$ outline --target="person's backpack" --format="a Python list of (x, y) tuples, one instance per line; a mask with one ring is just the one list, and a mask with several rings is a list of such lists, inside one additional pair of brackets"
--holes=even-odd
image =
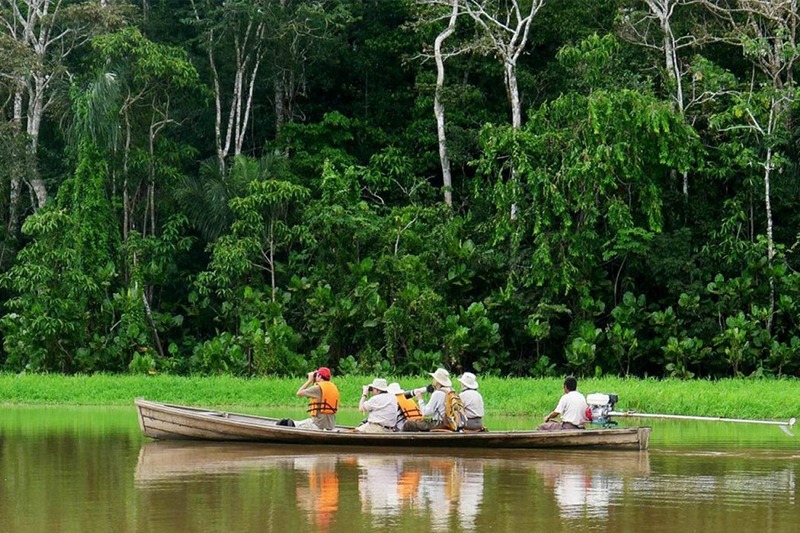
[(454, 431), (459, 431), (465, 427), (467, 422), (467, 417), (465, 408), (462, 400), (458, 394), (453, 391), (448, 391), (446, 394), (445, 407), (445, 415), (442, 421), (443, 425)]

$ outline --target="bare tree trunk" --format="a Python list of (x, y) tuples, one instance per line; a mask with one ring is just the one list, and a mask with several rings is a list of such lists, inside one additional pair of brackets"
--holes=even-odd
[(434, 98), (434, 111), (436, 119), (440, 160), (442, 172), (444, 195), (444, 202), (452, 208), (452, 178), (451, 167), (447, 148), (446, 133), (445, 110), (442, 101), (442, 94), (445, 78), (444, 59), (442, 53), (442, 43), (454, 33), (456, 21), (458, 16), (458, 0), (452, 0), (452, 11), (447, 28), (437, 36), (434, 46), (434, 51), (437, 68), (437, 80)]
[(512, 122), (512, 127), (515, 131), (519, 131), (522, 126), (522, 113), (516, 74), (516, 63), (506, 62), (505, 65), (505, 78), (509, 100), (511, 108)]
[[(765, 189), (765, 211), (767, 227), (767, 244), (768, 248), (767, 253), (769, 266), (772, 267), (775, 254), (775, 250), (773, 238), (773, 223), (771, 199), (771, 181), (772, 161), (773, 153), (771, 148), (768, 148), (766, 156), (765, 165), (764, 183)], [(766, 330), (771, 332), (771, 329), (775, 307), (775, 294), (774, 277), (771, 273), (769, 281), (770, 287), (769, 309), (770, 309)]]
[(13, 116), (12, 122), (13, 140), (12, 150), (14, 155), (11, 170), (8, 231), (11, 235), (15, 235), (19, 229), (18, 216), (19, 204), (22, 185), (23, 175), (21, 162), (25, 160), (19, 149), (21, 140), (22, 120), (22, 114), (24, 81), (20, 80), (14, 95)]
[[(465, 11), (477, 24), (488, 43), (483, 52), (488, 55), (494, 55), (502, 61), (504, 72), (504, 82), (511, 110), (512, 128), (515, 132), (522, 128), (522, 108), (517, 81), (516, 68), (518, 60), (527, 45), (531, 25), (533, 18), (544, 4), (546, 0), (530, 0), (530, 8), (524, 13), (519, 0), (510, 0), (506, 3), (491, 6), (482, 0), (462, 0)], [(517, 187), (518, 173), (512, 162), (511, 183), (513, 187)], [(511, 220), (517, 219), (517, 202), (512, 200), (510, 215)], [(487, 11), (487, 6), (498, 8), (498, 12)]]
[[(226, 168), (226, 160), (232, 150), (234, 155), (241, 154), (253, 105), (254, 90), (260, 65), (265, 53), (263, 44), (265, 25), (263, 21), (257, 21), (251, 17), (246, 22), (243, 32), (233, 35), (233, 45), (236, 61), (233, 83), (230, 89), (230, 103), (225, 105), (226, 96), (216, 62), (216, 47), (223, 46), (216, 41), (222, 36), (217, 36), (213, 30), (209, 30), (206, 37), (207, 55), (212, 76), (215, 107), (215, 131), (216, 151), (220, 173), (224, 175)], [(196, 20), (200, 22), (202, 18), (195, 2), (192, 0)], [(227, 116), (223, 119), (223, 107), (227, 107)]]
[[(666, 75), (673, 88), (671, 99), (674, 108), (685, 118), (687, 106), (683, 85), (683, 77), (685, 72), (680, 63), (679, 51), (683, 48), (697, 46), (701, 41), (699, 37), (689, 34), (676, 37), (671, 25), (676, 9), (680, 6), (685, 7), (696, 2), (696, 0), (644, 0), (649, 12), (640, 16), (635, 14), (625, 20), (622, 32), (622, 37), (633, 43), (658, 51), (663, 55)], [(682, 192), (684, 200), (688, 200), (689, 188), (689, 179), (688, 172), (684, 171), (682, 175)], [(652, 27), (660, 29), (660, 35), (653, 35)]]

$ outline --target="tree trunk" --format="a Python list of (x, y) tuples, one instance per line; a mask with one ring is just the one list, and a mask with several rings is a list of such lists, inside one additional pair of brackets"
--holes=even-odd
[(520, 131), (522, 124), (522, 116), (521, 105), (516, 74), (516, 64), (510, 61), (506, 61), (504, 65), (505, 69), (505, 77), (508, 95), (511, 108), (512, 120), (512, 128), (516, 131)]
[(437, 80), (434, 98), (434, 111), (437, 123), (437, 128), (439, 151), (443, 182), (444, 200), (447, 205), (452, 207), (452, 176), (446, 138), (446, 131), (445, 110), (442, 101), (442, 94), (445, 77), (444, 60), (441, 49), (444, 41), (454, 33), (456, 20), (458, 15), (458, 0), (453, 0), (452, 4), (453, 8), (447, 28), (437, 36), (434, 46), (435, 59), (437, 67)]
[[(773, 153), (771, 148), (768, 148), (766, 156), (765, 165), (764, 183), (765, 189), (765, 212), (767, 227), (767, 251), (768, 263), (771, 271), (775, 254), (773, 235), (773, 222), (771, 200), (771, 181), (772, 159)], [(770, 333), (772, 324), (775, 307), (775, 295), (774, 276), (770, 271), (769, 282), (770, 287), (769, 308), (769, 312), (766, 329)]]
[(9, 206), (9, 211), (8, 230), (11, 235), (16, 235), (19, 228), (18, 217), (19, 206), (23, 177), (22, 166), (21, 162), (24, 161), (24, 155), (20, 153), (20, 146), (22, 125), (22, 114), (24, 81), (20, 80), (14, 95), (13, 116), (12, 122), (13, 140), (12, 152), (14, 155), (11, 169)]

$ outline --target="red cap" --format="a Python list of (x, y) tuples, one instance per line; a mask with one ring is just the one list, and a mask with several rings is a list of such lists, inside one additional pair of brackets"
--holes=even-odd
[(325, 367), (320, 367), (317, 371), (317, 373), (321, 378), (326, 380), (330, 380), (331, 376), (331, 372), (329, 368)]

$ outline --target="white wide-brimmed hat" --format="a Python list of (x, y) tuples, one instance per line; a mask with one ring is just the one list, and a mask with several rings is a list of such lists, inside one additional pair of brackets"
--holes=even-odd
[(382, 378), (375, 378), (369, 387), (385, 392), (389, 391), (388, 390), (388, 386), (386, 380)]
[(399, 383), (395, 382), (388, 384), (388, 392), (395, 395), (404, 393), (405, 391), (400, 387)]
[(476, 376), (472, 373), (468, 372), (464, 372), (458, 379), (459, 382), (469, 389), (478, 389), (479, 386), (476, 380)]
[(438, 368), (434, 373), (429, 373), (429, 375), (433, 377), (436, 382), (443, 386), (448, 387), (452, 387), (452, 382), (448, 371), (442, 368)]

